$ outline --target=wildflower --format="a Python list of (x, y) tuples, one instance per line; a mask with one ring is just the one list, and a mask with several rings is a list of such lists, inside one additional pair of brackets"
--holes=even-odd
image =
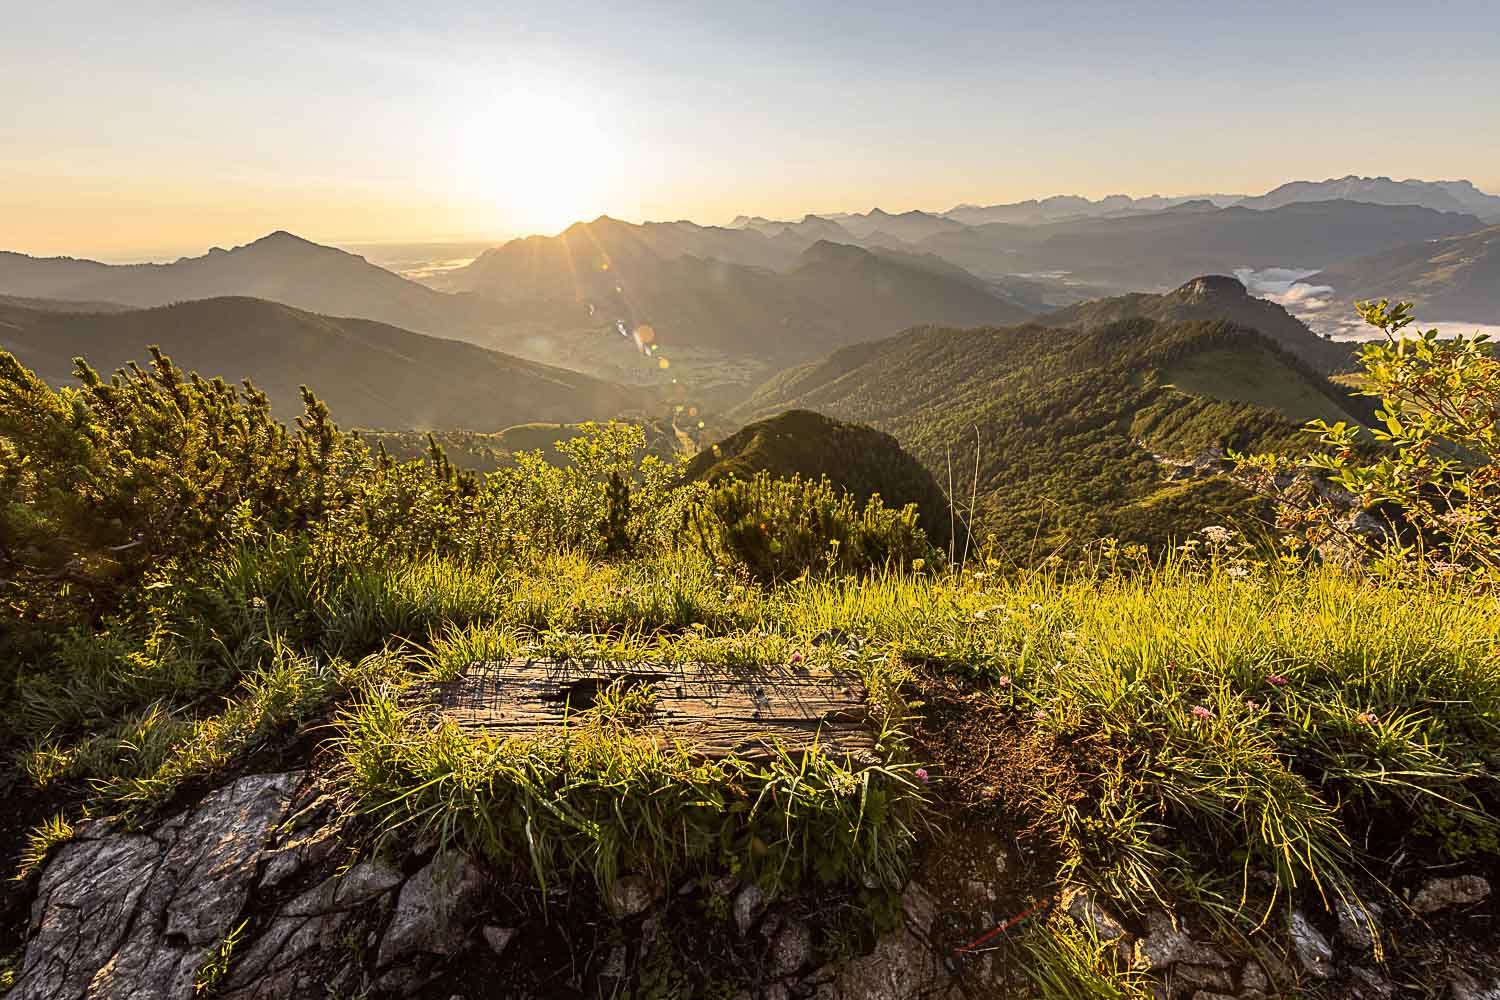
[(1378, 722), (1378, 718), (1373, 712), (1361, 712), (1356, 717), (1356, 721), (1363, 725), (1373, 726)]
[(1203, 720), (1213, 719), (1215, 713), (1203, 706), (1199, 705), (1192, 708), (1191, 713), (1196, 719)]
[(1246, 699), (1245, 706), (1249, 711), (1257, 711), (1262, 705), (1253, 699)]
[(1043, 604), (1033, 602), (1029, 606), (1030, 611), (1039, 611), (1043, 609)]
[(983, 580), (987, 578), (989, 574), (983, 571), (973, 573), (973, 578), (977, 581)]
[(252, 608), (257, 611), (264, 610), (266, 606), (266, 600), (262, 597), (257, 596), (252, 598), (251, 603)]
[(997, 681), (998, 686), (1002, 688), (1010, 687), (1011, 682), (1011, 677), (1008, 675), (1001, 675)]
[(1045, 721), (1048, 717), (1048, 712), (1044, 709), (1037, 709), (1034, 714), (1034, 719), (1037, 721)]
[(1250, 575), (1250, 571), (1245, 567), (1241, 565), (1234, 565), (1227, 568), (1225, 571), (1228, 576), (1235, 579), (1241, 579), (1246, 578)]
[(1211, 525), (1203, 528), (1200, 533), (1204, 535), (1212, 544), (1225, 544), (1230, 541), (1234, 533), (1225, 527), (1217, 525)]
[(1275, 687), (1284, 687), (1289, 683), (1287, 678), (1271, 672), (1266, 679), (1268, 683)]
[(919, 767), (914, 772), (916, 777), (925, 784), (929, 782), (929, 773), (925, 768)]
[(1429, 568), (1436, 577), (1441, 578), (1452, 576), (1460, 572), (1463, 567), (1459, 564), (1450, 562), (1434, 561), (1429, 564)]
[(914, 572), (921, 573), (925, 566), (925, 559), (921, 558), (916, 558), (912, 560), (911, 566)]
[(804, 660), (804, 655), (800, 652), (793, 652), (789, 658), (789, 662), (794, 665), (801, 664)]

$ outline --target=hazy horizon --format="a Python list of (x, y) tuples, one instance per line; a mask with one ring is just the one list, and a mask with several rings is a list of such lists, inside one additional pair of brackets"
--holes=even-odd
[(1020, 5), (949, 5), (937, 12), (880, 4), (854, 15), (800, 6), (513, 4), (498, 12), (473, 4), (415, 14), (407, 5), (336, 3), (312, 12), (291, 4), (137, 5), (129, 11), (90, 1), (60, 11), (35, 5), (10, 13), (0, 52), (10, 122), (0, 138), (0, 245), (25, 252), (121, 258), (240, 244), (280, 228), (328, 243), (485, 239), (556, 230), (594, 216), (723, 222), (740, 213), (800, 217), (805, 212), (943, 210), (961, 202), (1000, 203), (1059, 194), (1263, 192), (1285, 181), (1360, 174), (1467, 180), (1500, 191), (1500, 134), (1472, 123), (1500, 119), (1500, 64), (1483, 41), (1500, 35), (1500, 7), (1466, 0), (1442, 15), (1390, 3), (1196, 5), (1164, 2), (1127, 10), (1095, 0), (1039, 10)]

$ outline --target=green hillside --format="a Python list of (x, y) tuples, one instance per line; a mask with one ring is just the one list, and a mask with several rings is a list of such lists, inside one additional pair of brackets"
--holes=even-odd
[[(1225, 321), (1168, 323), (1133, 318), (1074, 333), (1032, 325), (1006, 329), (918, 329), (782, 373), (755, 393), (735, 414), (745, 420), (797, 406), (885, 429), (939, 477), (952, 465), (957, 496), (977, 491), (977, 529), (995, 535), (1001, 548), (1022, 562), (1109, 535), (1155, 544), (1228, 519), (1255, 530), (1268, 514), (1260, 503), (1220, 478), (1202, 472), (1228, 449), (1306, 451), (1310, 439), (1298, 427), (1309, 415), (1346, 419), (1340, 390), (1258, 333)], [(1181, 463), (1196, 461), (1201, 469), (1189, 473)], [(979, 472), (974, 479), (976, 436)]]
[(903, 450), (894, 437), (870, 427), (839, 421), (808, 410), (794, 410), (752, 424), (695, 455), (684, 471), (684, 480), (716, 482), (732, 476), (747, 480), (763, 470), (779, 478), (799, 477), (816, 480), (825, 474), (834, 485), (854, 495), (862, 504), (876, 493), (892, 508), (916, 503), (921, 525), (931, 540), (945, 546), (951, 537), (950, 513), (946, 497), (930, 471)]

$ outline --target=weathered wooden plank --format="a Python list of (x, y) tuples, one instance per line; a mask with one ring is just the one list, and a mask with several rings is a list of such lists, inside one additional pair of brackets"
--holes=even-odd
[(592, 710), (597, 693), (613, 684), (649, 685), (654, 698), (649, 716), (633, 727), (643, 736), (682, 745), (707, 758), (734, 756), (764, 759), (779, 749), (802, 753), (816, 746), (822, 752), (866, 758), (875, 750), (862, 685), (854, 671), (813, 670), (799, 665), (761, 665), (744, 669), (716, 664), (519, 659), (476, 663), (456, 680), (436, 685), (430, 693), (440, 715), (466, 728), (504, 736), (524, 736), (567, 725), (570, 717)]

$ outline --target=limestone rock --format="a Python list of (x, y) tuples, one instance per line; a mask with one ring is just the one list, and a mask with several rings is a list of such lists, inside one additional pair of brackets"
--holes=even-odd
[(87, 827), (46, 866), (41, 879), (22, 968), (9, 997), (13, 1000), (98, 1000), (186, 1000), (194, 996), (194, 978), (201, 965), (237, 921), (273, 827), (284, 819), (302, 773), (245, 776), (211, 793), (196, 808), (169, 821), (150, 834), (126, 834), (102, 825)]
[(397, 870), (374, 859), (361, 860), (341, 875), (336, 874), (282, 905), (251, 941), (247, 950), (237, 957), (232, 968), (225, 1000), (281, 1000), (298, 995), (298, 984), (309, 956), (318, 951), (333, 953), (339, 946), (339, 936), (353, 911), (376, 900), (401, 884), (403, 875)]
[(1173, 968), (1172, 979), (1174, 983), (1202, 992), (1221, 993), (1232, 993), (1235, 987), (1232, 971), (1228, 968), (1216, 966), (1180, 963)]
[(788, 919), (783, 922), (772, 946), (772, 977), (783, 977), (801, 970), (812, 958), (813, 946), (811, 930), (805, 922), (797, 919)]
[(463, 948), (468, 936), (468, 924), (475, 914), (487, 882), (486, 877), (461, 851), (445, 851), (437, 855), (402, 887), (395, 910), (381, 943), (377, 963), (383, 968), (400, 959), (419, 953), (453, 955)]
[(634, 917), (644, 912), (656, 901), (664, 895), (665, 887), (652, 881), (641, 875), (626, 875), (619, 878), (609, 887), (606, 902), (611, 914), (618, 919)]
[(1357, 967), (1350, 970), (1350, 977), (1353, 995), (1360, 1000), (1387, 1000), (1395, 994), (1395, 987), (1384, 975), (1373, 969)]
[(301, 871), (321, 864), (330, 857), (338, 845), (338, 829), (330, 824), (285, 844), (267, 856), (259, 884), (262, 889), (274, 889)]
[(732, 908), (735, 923), (741, 935), (747, 934), (758, 920), (768, 904), (765, 894), (758, 885), (752, 883), (743, 887), (736, 896)]
[(849, 961), (839, 972), (836, 979), (817, 987), (816, 1000), (913, 1000), (935, 993), (940, 985), (937, 957), (924, 943), (906, 928), (882, 937), (871, 954)]
[(1289, 930), (1294, 952), (1303, 968), (1315, 978), (1328, 978), (1332, 973), (1333, 948), (1325, 936), (1312, 924), (1301, 911), (1295, 911), (1290, 918)]
[(1373, 905), (1360, 906), (1340, 898), (1335, 901), (1335, 911), (1338, 922), (1338, 938), (1362, 954), (1367, 954), (1374, 951), (1380, 934), (1379, 915), (1379, 908)]
[(504, 953), (518, 932), (517, 928), (504, 928), (492, 925), (486, 925), (482, 930), (482, 934), (487, 944), (496, 955), (500, 955)]
[(1112, 914), (1101, 905), (1092, 891), (1083, 887), (1076, 887), (1064, 893), (1062, 901), (1062, 908), (1079, 923), (1092, 928), (1101, 941), (1108, 942), (1118, 941), (1127, 935), (1127, 931)]
[(1170, 914), (1157, 910), (1147, 914), (1149, 933), (1136, 942), (1133, 965), (1142, 969), (1163, 969), (1179, 963), (1204, 966), (1225, 967), (1231, 963), (1215, 946), (1193, 940)]
[(1411, 903), (1417, 913), (1430, 914), (1451, 906), (1472, 904), (1488, 897), (1491, 891), (1490, 885), (1484, 878), (1474, 875), (1431, 879), (1422, 886)]

